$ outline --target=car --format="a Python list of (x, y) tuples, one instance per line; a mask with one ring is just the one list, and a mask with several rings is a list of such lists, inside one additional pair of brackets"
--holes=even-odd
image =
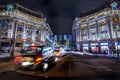
[(59, 47), (55, 47), (54, 52), (55, 56), (57, 57), (61, 57), (65, 56), (67, 52), (63, 49), (65, 48)]
[(68, 52), (72, 50), (70, 48), (66, 48), (66, 49), (64, 50)]
[(72, 49), (72, 51), (78, 51), (78, 49), (74, 49), (76, 48)]
[(60, 57), (61, 53), (60, 51), (60, 47), (55, 47), (54, 52), (54, 53), (56, 57)]
[(20, 52), (22, 53), (17, 54), (15, 57), (14, 61), (16, 68), (30, 69), (35, 70), (35, 69), (39, 69), (44, 72), (48, 70), (48, 68), (51, 64), (55, 63), (55, 56), (54, 56), (52, 48), (48, 47), (40, 46), (30, 46), (26, 51), (24, 50)]

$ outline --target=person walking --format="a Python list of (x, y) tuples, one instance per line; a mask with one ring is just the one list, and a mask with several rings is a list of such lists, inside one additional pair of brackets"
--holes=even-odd
[(103, 50), (103, 54), (106, 55), (107, 54), (106, 51), (107, 50)]

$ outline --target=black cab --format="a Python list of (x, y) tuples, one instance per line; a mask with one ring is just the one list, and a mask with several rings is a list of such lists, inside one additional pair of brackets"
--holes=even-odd
[(53, 53), (53, 51), (51, 47), (39, 46), (31, 46), (26, 50), (24, 50), (20, 52), (20, 53), (15, 56), (14, 62), (16, 66), (16, 67), (20, 68), (19, 67), (21, 68), (36, 69), (38, 68), (42, 70), (42, 71), (46, 71), (51, 64), (55, 63), (55, 57)]

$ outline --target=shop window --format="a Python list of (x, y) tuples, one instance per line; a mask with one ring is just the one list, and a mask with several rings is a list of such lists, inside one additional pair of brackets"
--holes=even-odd
[(39, 41), (39, 37), (37, 37), (36, 36), (35, 41)]
[(2, 35), (4, 35), (4, 32), (2, 32)]
[(31, 33), (32, 35), (32, 30)]
[(36, 31), (36, 34), (39, 34), (39, 31)]
[(91, 40), (96, 40), (96, 35), (91, 35)]
[(10, 20), (11, 19), (6, 19), (6, 23), (7, 21), (9, 24)]
[(106, 26), (104, 25), (105, 26), (100, 26), (100, 31), (106, 31)]
[(108, 39), (108, 34), (106, 33), (101, 33), (101, 39)]
[(91, 31), (89, 32), (94, 33), (96, 32), (96, 28), (91, 28)]
[(13, 19), (10, 19), (10, 22), (13, 22)]
[(19, 33), (16, 37), (17, 40), (22, 41), (23, 39), (21, 35)]
[(7, 34), (9, 33), (5, 33), (5, 36), (9, 35)]
[(9, 28), (12, 29), (12, 25), (10, 25)]
[(22, 47), (22, 43), (16, 43), (16, 45), (14, 46), (18, 47)]
[(1, 43), (1, 46), (10, 46), (10, 44), (8, 43)]
[(22, 27), (18, 27), (18, 31), (23, 31), (23, 28)]

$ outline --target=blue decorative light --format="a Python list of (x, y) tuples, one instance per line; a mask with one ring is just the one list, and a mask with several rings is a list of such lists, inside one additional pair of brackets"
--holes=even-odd
[(72, 35), (69, 35), (69, 39), (71, 42), (72, 38)]
[(49, 38), (50, 40), (51, 42), (53, 38), (53, 37), (51, 34)]

